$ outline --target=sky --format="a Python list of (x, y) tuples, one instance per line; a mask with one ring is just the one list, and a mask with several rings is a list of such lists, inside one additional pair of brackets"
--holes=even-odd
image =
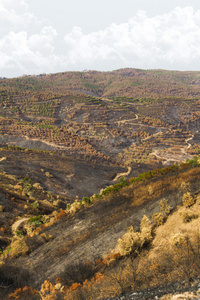
[(97, 70), (102, 71), (110, 71), (122, 68), (160, 69), (175, 70), (192, 70), (200, 71), (200, 0), (169, 0), (164, 2), (157, 0), (49, 0), (0, 0), (0, 77), (19, 77), (17, 76), (70, 71)]

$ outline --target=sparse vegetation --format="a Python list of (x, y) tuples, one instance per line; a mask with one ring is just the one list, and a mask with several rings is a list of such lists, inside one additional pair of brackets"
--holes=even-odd
[(0, 258), (0, 296), (6, 299), (103, 299), (128, 292), (185, 279), (190, 280), (199, 274), (200, 230), (199, 216), (200, 140), (199, 130), (200, 122), (200, 102), (199, 73), (152, 70), (125, 69), (111, 72), (71, 72), (0, 80)]

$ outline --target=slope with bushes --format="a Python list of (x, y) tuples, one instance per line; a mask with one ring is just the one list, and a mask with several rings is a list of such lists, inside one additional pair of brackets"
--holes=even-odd
[[(14, 236), (10, 245), (4, 251), (1, 264), (1, 283), (10, 293), (12, 289), (18, 289), (10, 294), (10, 298), (29, 294), (30, 299), (48, 299), (51, 294), (52, 299), (88, 299), (100, 299), (116, 295), (133, 289), (137, 289), (162, 283), (184, 278), (188, 276), (195, 276), (198, 269), (198, 260), (194, 263), (194, 258), (190, 255), (191, 262), (187, 261), (188, 257), (184, 250), (186, 245), (197, 253), (196, 242), (199, 233), (190, 234), (192, 223), (198, 229), (199, 215), (199, 191), (198, 184), (200, 176), (200, 169), (197, 159), (181, 166), (152, 173), (136, 178), (130, 183), (121, 182), (121, 188), (113, 190), (108, 193), (76, 201), (54, 216), (50, 216), (49, 221), (42, 223), (40, 217), (36, 219), (32, 218), (29, 223), (36, 227), (22, 236)], [(188, 263), (194, 265), (188, 275), (186, 267)], [(161, 238), (164, 231), (168, 238)], [(173, 256), (175, 251), (178, 256)]]

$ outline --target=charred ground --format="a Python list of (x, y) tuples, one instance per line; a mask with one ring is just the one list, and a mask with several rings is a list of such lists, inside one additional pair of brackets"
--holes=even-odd
[[(168, 214), (187, 215), (187, 223), (197, 222), (195, 226), (199, 226), (198, 220), (199, 182), (200, 174), (198, 157), (191, 159), (200, 152), (200, 72), (175, 72), (156, 70), (123, 69), (111, 72), (70, 72), (40, 76), (28, 76), (21, 78), (0, 80), (0, 200), (1, 296), (7, 299), (9, 293), (13, 293), (9, 299), (49, 299), (50, 295), (54, 299), (100, 299), (137, 289), (160, 284), (159, 277), (166, 283), (189, 276), (178, 268), (174, 274), (168, 259), (162, 260), (155, 266), (147, 255), (155, 255), (158, 245), (155, 241), (160, 229), (168, 223)], [(138, 245), (126, 246), (127, 255), (114, 251), (120, 237), (123, 242), (123, 237), (127, 232), (136, 238)], [(149, 218), (151, 235), (150, 241), (146, 238), (141, 247), (142, 236), (141, 221), (144, 215)], [(189, 197), (193, 207), (181, 208), (183, 204), (184, 194)], [(160, 211), (160, 203), (166, 203), (166, 212)], [(133, 233), (131, 226), (140, 231)], [(176, 262), (178, 266), (182, 252)], [(157, 257), (164, 253), (162, 248)], [(150, 273), (145, 273), (140, 270), (146, 270)], [(159, 226), (163, 216), (163, 224)]]

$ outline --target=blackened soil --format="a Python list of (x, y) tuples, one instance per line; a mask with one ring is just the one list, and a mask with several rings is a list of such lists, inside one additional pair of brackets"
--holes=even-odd
[[(41, 240), (27, 237), (26, 240), (30, 250), (29, 254), (15, 259), (15, 264), (19, 269), (22, 265), (24, 272), (29, 274), (27, 285), (36, 288), (40, 288), (40, 285), (46, 280), (54, 281), (57, 277), (61, 276), (68, 268), (89, 261), (93, 263), (104, 255), (108, 254), (109, 250), (114, 248), (118, 239), (126, 232), (128, 227), (132, 225), (136, 231), (139, 227), (140, 222), (144, 214), (151, 218), (152, 214), (159, 211), (159, 203), (163, 197), (167, 199), (172, 209), (182, 202), (182, 196), (176, 191), (178, 187), (174, 182), (181, 184), (180, 178), (187, 181), (188, 175), (174, 174), (170, 177), (164, 176), (153, 181), (144, 182), (122, 189), (119, 193), (100, 200), (91, 206), (83, 209), (72, 215), (68, 215), (50, 227), (47, 227), (44, 232), (47, 236), (52, 236), (51, 240), (41, 242)], [(195, 168), (193, 173), (190, 173), (190, 179), (197, 183), (199, 180), (200, 169)], [(154, 184), (154, 193), (148, 196), (149, 187)], [(146, 194), (143, 200), (139, 199), (141, 191)]]
[(86, 162), (79, 161), (69, 157), (68, 158), (56, 155), (52, 155), (47, 153), (30, 151), (24, 152), (25, 151), (7, 150), (0, 152), (0, 157), (6, 157), (6, 160), (0, 162), (0, 172), (5, 172), (9, 174), (16, 175), (18, 179), (23, 179), (27, 174), (31, 178), (33, 182), (37, 182), (47, 191), (49, 191), (55, 194), (62, 194), (72, 198), (78, 196), (81, 198), (84, 196), (91, 196), (100, 192), (101, 189), (112, 184), (112, 180), (116, 175), (118, 173), (126, 171), (126, 168), (99, 165)]

